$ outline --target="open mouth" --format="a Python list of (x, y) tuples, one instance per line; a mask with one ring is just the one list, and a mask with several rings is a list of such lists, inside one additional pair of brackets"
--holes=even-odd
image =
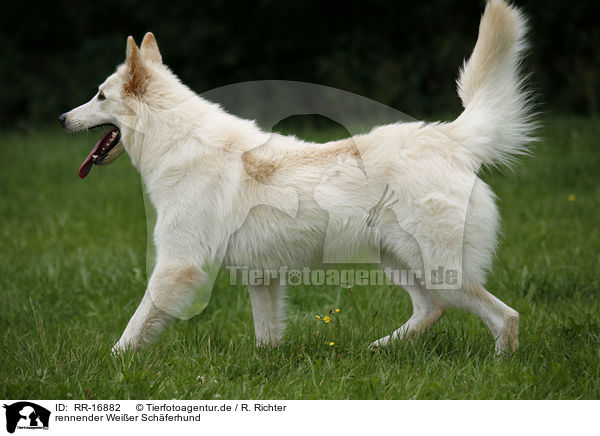
[(113, 125), (108, 125), (110, 128), (95, 145), (92, 150), (82, 164), (79, 170), (79, 177), (82, 179), (86, 177), (94, 164), (98, 165), (102, 165), (106, 163), (110, 163), (113, 159), (108, 157), (119, 143), (121, 135), (119, 129)]

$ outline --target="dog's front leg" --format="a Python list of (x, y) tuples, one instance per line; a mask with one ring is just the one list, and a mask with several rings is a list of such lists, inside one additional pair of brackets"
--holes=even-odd
[(134, 349), (139, 348), (152, 341), (173, 318), (154, 304), (150, 289), (147, 289), (145, 294), (140, 304), (127, 325), (120, 339), (113, 347), (113, 353), (116, 354), (126, 349)]
[(120, 339), (112, 349), (115, 354), (123, 350), (139, 348), (151, 342), (163, 329), (167, 324), (180, 314), (184, 312), (186, 307), (194, 297), (194, 288), (203, 276), (202, 271), (195, 267), (176, 262), (171, 262), (157, 265), (151, 277), (145, 294), (139, 306), (129, 322)]
[(281, 340), (285, 326), (284, 302), (285, 294), (285, 287), (277, 282), (269, 285), (255, 286), (248, 286), (251, 300), (254, 321), (256, 340), (257, 346), (274, 346)]

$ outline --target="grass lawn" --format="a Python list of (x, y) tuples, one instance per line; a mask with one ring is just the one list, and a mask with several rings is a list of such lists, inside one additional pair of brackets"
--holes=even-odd
[[(2, 192), (0, 203), (0, 397), (10, 399), (136, 399), (140, 398), (216, 399), (249, 398), (312, 399), (600, 399), (600, 123), (590, 119), (547, 118), (534, 157), (524, 158), (514, 171), (486, 171), (482, 176), (498, 193), (503, 225), (502, 243), (486, 288), (521, 313), (520, 349), (511, 357), (499, 362), (493, 356), (493, 339), (482, 321), (467, 313), (452, 309), (431, 331), (417, 340), (371, 354), (366, 345), (397, 328), (412, 315), (410, 300), (402, 290), (384, 287), (341, 290), (333, 288), (290, 288), (289, 325), (283, 345), (271, 350), (255, 349), (249, 296), (243, 287), (229, 287), (227, 274), (220, 275), (210, 306), (200, 315), (188, 321), (178, 321), (156, 343), (140, 353), (111, 357), (110, 352), (145, 291), (146, 227), (140, 178), (126, 157), (106, 168), (95, 167), (85, 182), (77, 179), (77, 169), (99, 133), (71, 135), (55, 129), (0, 133), (0, 188)], [(328, 325), (314, 318), (336, 308), (341, 309)]]

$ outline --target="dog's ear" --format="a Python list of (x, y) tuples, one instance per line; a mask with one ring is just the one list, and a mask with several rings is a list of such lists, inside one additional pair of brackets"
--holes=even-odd
[(148, 61), (160, 64), (162, 63), (162, 59), (155, 36), (151, 32), (147, 32), (144, 38), (141, 45), (141, 52), (144, 59)]
[(126, 93), (138, 96), (144, 94), (148, 80), (148, 73), (140, 52), (132, 36), (129, 36), (127, 40), (126, 56), (126, 60), (125, 64), (129, 75), (129, 78), (124, 87)]

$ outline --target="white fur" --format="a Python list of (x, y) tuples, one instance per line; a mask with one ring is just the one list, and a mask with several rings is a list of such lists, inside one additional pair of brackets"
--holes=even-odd
[[(431, 265), (462, 270), (460, 289), (436, 289), (418, 285), (407, 287), (415, 312), (408, 322), (391, 335), (374, 342), (374, 347), (420, 332), (432, 325), (451, 304), (480, 315), (495, 337), (497, 353), (510, 351), (517, 346), (518, 314), (482, 288), (496, 246), (499, 217), (491, 189), (476, 176), (481, 165), (508, 164), (514, 155), (524, 153), (532, 131), (527, 102), (518, 72), (525, 28), (521, 13), (501, 0), (491, 0), (486, 7), (474, 53), (461, 72), (458, 88), (466, 110), (453, 122), (428, 124), (420, 122), (385, 125), (352, 138), (367, 172), (362, 177), (351, 159), (340, 167), (335, 149), (349, 144), (346, 140), (317, 144), (261, 131), (252, 121), (239, 119), (193, 93), (162, 63), (159, 53), (142, 45), (143, 66), (150, 76), (142, 96), (124, 95), (123, 86), (130, 79), (128, 65), (122, 65), (100, 87), (108, 99), (92, 101), (67, 113), (66, 127), (75, 130), (109, 122), (121, 128), (121, 143), (140, 172), (158, 216), (154, 235), (157, 251), (157, 263), (143, 301), (114, 350), (145, 344), (158, 333), (169, 317), (190, 302), (193, 285), (206, 279), (208, 265), (221, 264), (268, 268), (303, 266), (322, 260), (324, 235), (336, 235), (327, 248), (343, 257), (365, 247), (381, 247), (383, 265), (421, 270)], [(266, 286), (250, 288), (258, 344), (275, 344), (283, 335), (283, 288)], [(398, 199), (389, 209), (394, 213), (382, 213), (375, 228), (364, 225), (368, 215), (387, 185)], [(262, 182), (248, 173), (247, 160), (277, 165)], [(289, 204), (289, 192), (297, 193), (297, 216), (291, 216), (266, 205)], [(330, 221), (322, 206), (337, 213)]]

